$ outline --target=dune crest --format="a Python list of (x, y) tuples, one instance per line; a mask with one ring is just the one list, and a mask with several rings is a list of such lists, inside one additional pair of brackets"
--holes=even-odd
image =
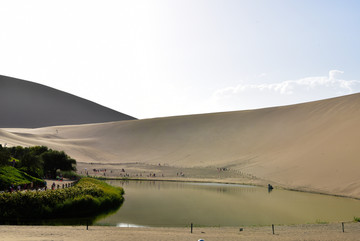
[(4, 76), (0, 76), (0, 108), (1, 112), (0, 121), (0, 128), (11, 128), (16, 127), (33, 128), (58, 125), (66, 125), (94, 123), (135, 119), (135, 118), (121, 113), (95, 103), (78, 97), (40, 84)]

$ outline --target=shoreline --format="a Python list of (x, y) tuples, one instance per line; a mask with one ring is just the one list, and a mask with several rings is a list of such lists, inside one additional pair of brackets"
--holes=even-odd
[[(116, 180), (151, 181), (187, 182), (206, 183), (234, 184), (255, 186), (267, 188), (267, 184), (270, 184), (276, 189), (308, 193), (360, 200), (360, 196), (354, 196), (343, 193), (336, 193), (312, 188), (304, 186), (302, 187), (296, 187), (282, 184), (274, 181), (263, 179), (237, 169), (232, 169), (230, 168), (225, 171), (221, 171), (219, 172), (215, 166), (207, 167), (185, 167), (171, 166), (166, 164), (160, 165), (139, 162), (133, 163), (96, 163), (78, 162), (78, 174), (84, 176), (85, 172), (81, 171), (86, 169), (90, 177), (106, 180)], [(106, 172), (93, 172), (93, 169), (106, 170)], [(185, 176), (178, 176), (176, 175), (181, 172), (185, 173)], [(148, 175), (152, 173), (157, 175), (155, 177)], [(123, 169), (127, 172), (122, 172)]]
[(202, 239), (207, 241), (218, 240), (225, 240), (229, 241), (242, 240), (251, 240), (255, 241), (262, 240), (357, 240), (360, 235), (360, 223), (350, 222), (344, 224), (344, 232), (343, 232), (341, 223), (318, 224), (290, 225), (275, 225), (273, 234), (271, 226), (264, 226), (260, 227), (256, 226), (230, 227), (194, 227), (191, 234), (190, 227), (176, 228), (167, 228), (163, 227), (155, 228), (132, 228), (101, 226), (89, 226), (87, 231), (87, 226), (0, 226), (0, 231), (2, 235), (1, 240), (7, 240), (11, 241), (20, 240), (26, 241), (41, 240), (77, 240), (81, 241), (98, 240), (154, 240), (158, 241), (167, 240), (186, 241)]
[[(162, 179), (156, 178), (152, 179), (148, 178), (134, 178), (128, 177), (124, 178), (112, 177), (90, 176), (89, 177), (96, 179), (107, 181), (115, 180), (116, 181), (149, 181), (170, 182), (193, 183), (203, 183), (231, 185), (243, 185), (250, 186), (267, 188), (267, 184), (257, 184), (249, 182), (250, 183), (242, 182), (225, 182), (218, 180), (205, 180), (191, 179), (187, 180), (179, 179)], [(281, 190), (282, 190), (307, 193), (323, 195), (336, 197), (343, 198), (347, 198), (351, 199), (358, 200), (360, 201), (359, 197), (348, 196), (344, 195), (334, 194), (318, 191), (308, 190), (304, 190), (279, 186), (273, 186), (275, 191), (276, 189)]]

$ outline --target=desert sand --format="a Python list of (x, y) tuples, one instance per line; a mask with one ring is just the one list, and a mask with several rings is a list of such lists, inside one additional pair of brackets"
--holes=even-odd
[[(360, 184), (358, 175), (360, 150), (359, 146), (360, 140), (360, 94), (295, 105), (255, 110), (138, 120), (128, 120), (94, 124), (66, 125), (53, 126), (53, 119), (34, 119), (32, 124), (50, 127), (32, 129), (28, 128), (0, 128), (0, 144), (8, 146), (25, 146), (44, 145), (57, 150), (62, 150), (77, 160), (79, 173), (110, 178), (122, 178), (189, 181), (235, 183), (246, 183), (258, 185), (272, 184), (278, 188), (284, 188), (360, 198)], [(340, 223), (276, 227), (275, 235), (272, 234), (271, 227), (245, 227), (241, 233), (238, 228), (196, 228), (191, 235), (188, 228), (123, 228), (94, 226), (87, 230), (82, 226), (0, 226), (1, 240), (196, 240), (201, 239), (209, 240), (357, 240), (360, 234), (360, 227), (358, 223), (346, 223), (345, 233), (342, 232)], [(0, 127), (14, 126), (21, 127), (24, 116), (14, 118), (7, 108), (14, 107), (7, 97), (2, 113), (10, 113), (0, 117)], [(15, 109), (20, 111), (27, 107), (20, 101)], [(51, 102), (41, 101), (48, 104), (45, 108), (56, 109)], [(94, 172), (93, 169), (101, 169), (101, 172)]]
[(176, 241), (192, 241), (202, 239), (206, 241), (217, 240), (225, 240), (229, 241), (236, 240), (327, 240), (358, 240), (360, 233), (360, 223), (345, 223), (345, 231), (343, 234), (341, 223), (334, 223), (332, 224), (318, 224), (290, 226), (275, 226), (275, 234), (272, 233), (272, 228), (268, 226), (264, 227), (244, 227), (242, 232), (239, 227), (217, 228), (201, 228), (195, 227), (192, 234), (189, 228), (126, 228), (108, 227), (90, 226), (88, 231), (85, 226), (0, 226), (1, 240), (13, 241), (52, 240), (56, 241), (63, 240), (85, 241), (94, 240), (135, 240), (140, 241), (142, 240), (167, 241), (171, 240)]
[[(263, 185), (270, 183), (277, 187), (360, 198), (360, 185), (358, 171), (360, 167), (360, 150), (359, 146), (360, 138), (360, 93), (347, 96), (296, 105), (245, 111), (219, 113), (161, 118), (123, 121), (94, 124), (59, 126), (33, 129), (0, 129), (0, 143), (9, 146), (20, 145), (24, 146), (45, 145), (58, 150), (63, 150), (79, 162), (79, 172), (96, 168), (106, 167), (114, 169), (114, 173), (105, 175), (120, 176), (119, 170), (124, 168), (133, 175), (142, 173), (146, 176), (149, 172), (163, 173), (167, 179), (195, 179), (235, 183), (253, 183)], [(185, 177), (178, 177), (177, 173), (184, 169)], [(226, 168), (225, 172), (217, 172), (218, 168)]]

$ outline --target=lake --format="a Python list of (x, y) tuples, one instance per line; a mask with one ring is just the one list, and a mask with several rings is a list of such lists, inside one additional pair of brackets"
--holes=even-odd
[(325, 222), (352, 221), (354, 216), (360, 216), (360, 200), (316, 194), (275, 189), (269, 193), (267, 188), (244, 185), (170, 182), (156, 181), (108, 181), (110, 185), (123, 187), (125, 191), (125, 201), (118, 212), (97, 222), (96, 225), (110, 225), (122, 227), (137, 227), (142, 226), (159, 227), (183, 227), (188, 226), (192, 223), (197, 226), (241, 226), (256, 225), (289, 224), (320, 223)]

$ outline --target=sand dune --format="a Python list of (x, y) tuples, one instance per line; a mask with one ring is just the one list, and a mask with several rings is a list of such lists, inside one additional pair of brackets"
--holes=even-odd
[(95, 124), (50, 127), (35, 129), (0, 129), (0, 143), (8, 143), (8, 145), (46, 145), (52, 148), (63, 150), (80, 162), (121, 163), (131, 163), (164, 164), (176, 167), (210, 168), (225, 167), (253, 175), (260, 179), (288, 188), (342, 195), (360, 198), (360, 180), (358, 172), (360, 168), (360, 127), (360, 93), (347, 96), (309, 103), (280, 107), (255, 110), (174, 117), (114, 122)]
[(18, 79), (8, 77), (0, 75), (0, 108), (1, 112), (0, 119), (0, 128), (19, 127), (24, 127), (29, 128), (60, 125), (80, 124), (91, 123), (99, 123), (111, 121), (116, 121), (134, 119), (133, 117), (123, 114), (92, 102), (61, 91), (38, 84)]

